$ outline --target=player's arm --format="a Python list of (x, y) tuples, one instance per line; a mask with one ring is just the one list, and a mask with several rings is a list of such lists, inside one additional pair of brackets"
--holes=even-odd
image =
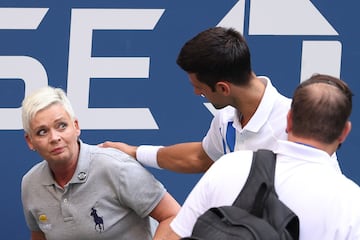
[(206, 153), (203, 148), (201, 142), (195, 142), (181, 143), (168, 146), (164, 147), (160, 146), (142, 145), (138, 147), (129, 145), (121, 142), (110, 142), (108, 141), (101, 144), (101, 146), (106, 147), (111, 147), (116, 148), (130, 155), (135, 158), (144, 165), (153, 167), (158, 168), (162, 168), (177, 172), (186, 173), (196, 173), (205, 172), (211, 165), (213, 161)]
[(187, 143), (181, 143), (165, 147), (159, 149), (157, 153), (157, 162), (160, 167), (166, 169), (171, 170), (176, 172), (189, 173), (197, 173), (204, 172), (210, 167), (213, 162), (210, 158), (205, 152), (202, 146), (202, 142), (189, 142)]

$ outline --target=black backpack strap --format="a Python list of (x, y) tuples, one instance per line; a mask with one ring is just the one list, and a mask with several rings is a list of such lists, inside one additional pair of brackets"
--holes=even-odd
[[(261, 149), (253, 153), (253, 159), (252, 164), (248, 178), (243, 188), (234, 202), (233, 205), (239, 207), (260, 218), (265, 214), (276, 230), (282, 235), (282, 239), (293, 239), (295, 240), (299, 239), (299, 220), (295, 213), (280, 201), (278, 201), (274, 185), (276, 161), (276, 154), (269, 150), (265, 150)], [(263, 213), (266, 203), (268, 208), (267, 211), (272, 209), (271, 213)]]
[(269, 150), (261, 149), (257, 151), (254, 151), (253, 156), (252, 164), (249, 175), (245, 184), (243, 188), (234, 202), (233, 205), (240, 207), (247, 210), (256, 216), (261, 217), (261, 212), (258, 211), (258, 209), (262, 209), (262, 205), (264, 200), (269, 192), (274, 188), (274, 180), (276, 160), (276, 154)]

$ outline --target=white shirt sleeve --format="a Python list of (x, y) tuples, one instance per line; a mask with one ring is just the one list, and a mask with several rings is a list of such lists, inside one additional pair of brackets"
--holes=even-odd
[(205, 137), (203, 138), (202, 143), (203, 148), (207, 154), (213, 161), (217, 161), (220, 157), (224, 155), (224, 144), (223, 140), (226, 133), (226, 129), (228, 121), (233, 121), (234, 115), (236, 111), (233, 107), (229, 106), (225, 108), (217, 111), (217, 112), (211, 123), (210, 127)]
[(225, 155), (213, 164), (211, 167), (203, 176), (195, 186), (187, 198), (178, 214), (170, 225), (173, 231), (182, 237), (186, 237), (190, 236), (193, 228), (198, 217), (211, 207), (217, 207), (227, 205), (231, 205), (244, 185), (250, 170), (252, 159), (252, 151), (239, 151)]

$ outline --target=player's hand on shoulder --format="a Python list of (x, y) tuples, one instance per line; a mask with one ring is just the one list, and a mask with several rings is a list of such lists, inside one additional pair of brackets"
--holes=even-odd
[(126, 153), (134, 158), (136, 158), (136, 152), (137, 146), (133, 146), (122, 142), (118, 142), (106, 141), (97, 145), (100, 147), (109, 148), (113, 148), (117, 149)]

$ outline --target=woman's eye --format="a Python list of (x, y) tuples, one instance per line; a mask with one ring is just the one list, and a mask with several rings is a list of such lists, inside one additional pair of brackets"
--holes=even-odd
[(47, 131), (43, 129), (41, 131), (40, 129), (37, 133), (37, 135), (42, 136), (44, 136), (45, 135)]

